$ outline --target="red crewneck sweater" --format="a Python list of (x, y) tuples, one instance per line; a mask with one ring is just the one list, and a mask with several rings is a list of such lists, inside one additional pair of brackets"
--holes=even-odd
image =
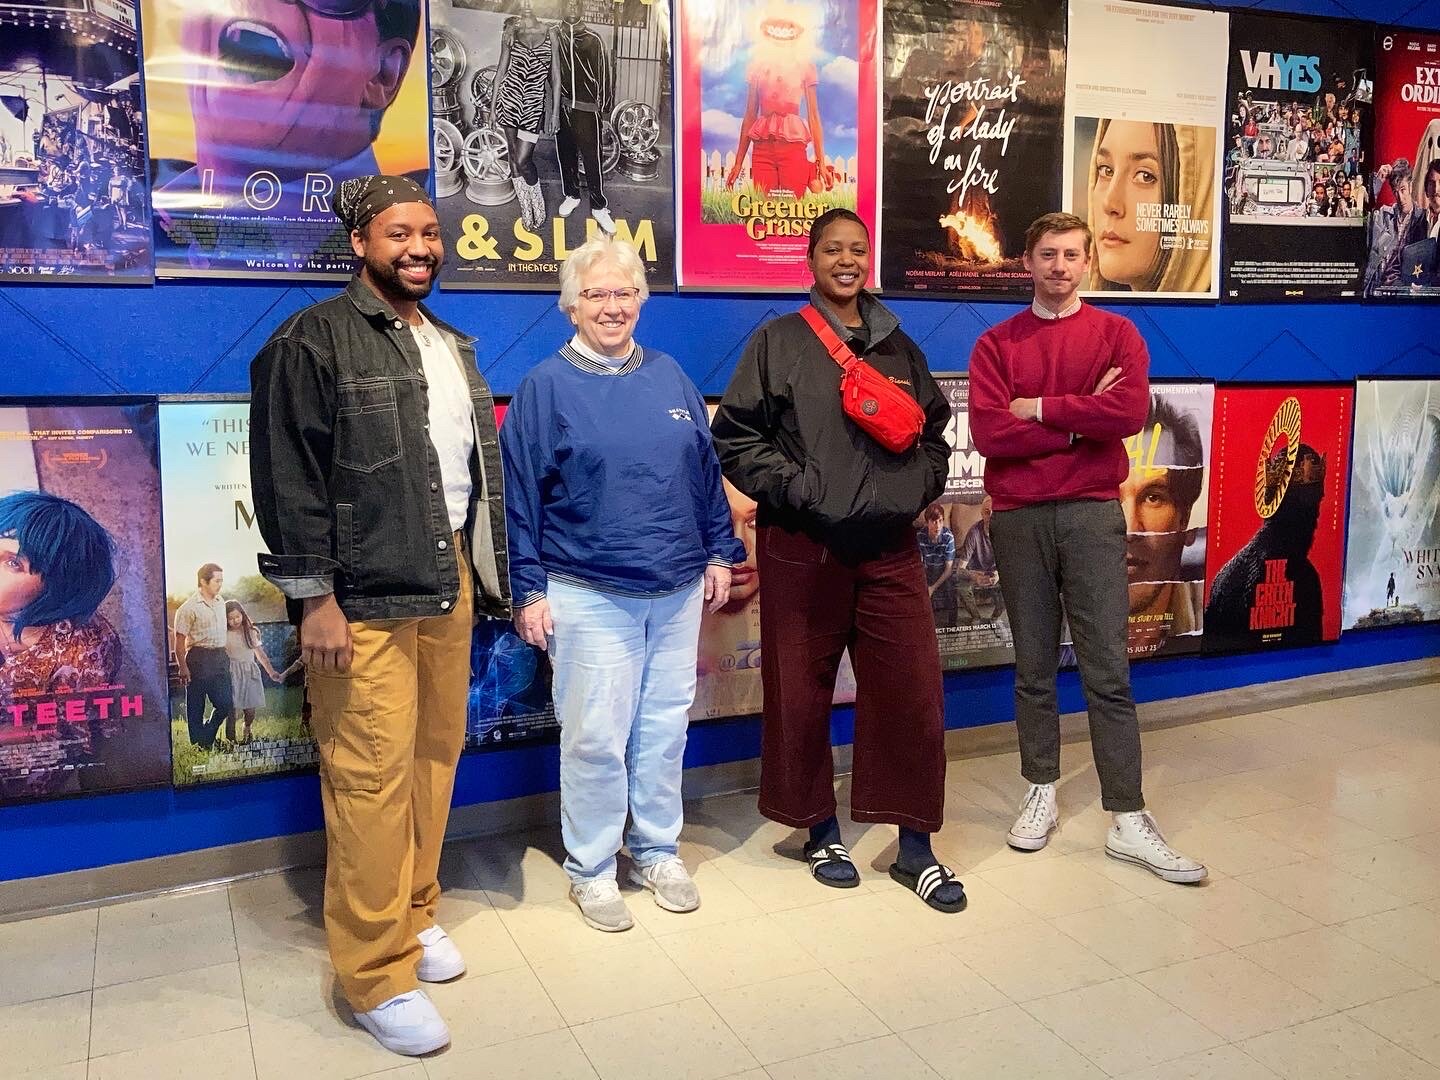
[[(1148, 351), (1138, 331), (1128, 319), (1084, 303), (1078, 312), (1060, 319), (1042, 319), (1028, 308), (989, 330), (976, 342), (970, 361), (969, 425), (977, 449), (986, 457), (985, 485), (997, 512), (1051, 500), (1114, 499), (1129, 467), (1122, 440), (1142, 429), (1149, 408)], [(1016, 419), (1008, 409), (1013, 398), (1040, 397), (1042, 421)], [(1118, 384), (1098, 396), (1091, 391), (1110, 367), (1120, 367), (1125, 374)]]

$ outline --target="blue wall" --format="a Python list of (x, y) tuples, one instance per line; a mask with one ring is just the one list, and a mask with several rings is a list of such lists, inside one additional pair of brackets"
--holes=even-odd
[[(285, 316), (331, 293), (331, 288), (171, 283), (153, 287), (0, 286), (0, 370), (7, 393), (66, 395), (235, 392), (247, 390), (247, 362)], [(1440, 306), (1242, 306), (1150, 304), (1115, 307), (1136, 321), (1148, 342), (1155, 376), (1201, 376), (1224, 380), (1335, 380), (1375, 374), (1440, 376)], [(315, 829), (322, 825), (315, 778), (291, 777), (182, 792), (169, 789), (0, 809), (0, 881)], [(1285, 653), (1149, 662), (1134, 669), (1137, 698), (1149, 700), (1440, 653), (1440, 625), (1381, 633), (1347, 635), (1339, 644)], [(639, 339), (677, 357), (704, 393), (720, 394), (742, 345), (756, 326), (795, 305), (789, 297), (666, 295), (653, 297), (642, 314)], [(433, 303), (438, 315), (479, 336), (480, 365), (497, 393), (510, 393), (526, 370), (568, 337), (569, 325), (548, 294), (440, 294)], [(1013, 305), (897, 300), (893, 306), (936, 370), (963, 369), (977, 335), (1017, 310)], [(557, 784), (557, 750), (552, 746), (466, 756), (461, 763), (455, 802), (468, 804), (553, 790)], [(951, 675), (945, 685), (951, 726), (1001, 722), (1012, 718), (1008, 670)], [(1230, 6), (1358, 18), (1440, 29), (1440, 0), (1423, 0), (1408, 8), (1367, 0), (1300, 0)], [(760, 748), (757, 719), (701, 725), (692, 730), (686, 764), (699, 765), (754, 757)], [(841, 708), (834, 721), (836, 741), (848, 741), (852, 714)], [(1063, 682), (1065, 708), (1081, 705), (1072, 674)]]

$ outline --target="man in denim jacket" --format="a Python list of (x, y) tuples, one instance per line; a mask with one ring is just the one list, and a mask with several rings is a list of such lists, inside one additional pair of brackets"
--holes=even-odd
[(453, 980), (466, 970), (459, 950), (434, 922), (440, 854), (465, 727), (471, 633), (475, 616), (509, 617), (508, 577), (497, 434), (491, 395), (476, 367), (472, 340), (436, 319), (418, 302), (432, 290), (444, 254), (438, 219), (425, 192), (405, 177), (376, 176), (343, 182), (333, 201), (361, 267), (343, 294), (298, 312), (277, 329), (252, 363), (251, 458), (256, 515), (270, 554), (260, 556), (260, 570), (286, 594), (292, 620), (298, 623), (320, 765), (327, 843), (325, 918), (330, 955), (357, 1020), (392, 1052), (423, 1055), (449, 1043), (447, 1026), (417, 983)]

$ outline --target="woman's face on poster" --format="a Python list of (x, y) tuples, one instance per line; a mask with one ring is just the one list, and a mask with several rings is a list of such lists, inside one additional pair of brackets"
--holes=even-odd
[(1157, 260), (1160, 234), (1156, 231), (1143, 231), (1138, 227), (1137, 210), (1141, 204), (1161, 202), (1161, 166), (1155, 125), (1145, 122), (1118, 120), (1110, 122), (1097, 150), (1096, 174), (1091, 196), (1090, 217), (1096, 232), (1097, 255), (1101, 276), (1116, 283), (1137, 286), (1149, 279)]
[(25, 557), (20, 554), (18, 542), (13, 539), (0, 539), (0, 619), (11, 620), (44, 593), (44, 579), (39, 573), (34, 571)]
[(722, 481), (729, 506), (734, 534), (744, 543), (746, 554), (744, 563), (733, 568), (729, 608), (747, 601), (758, 591), (760, 584), (756, 554), (756, 521), (757, 505), (755, 501), (742, 493), (728, 480)]

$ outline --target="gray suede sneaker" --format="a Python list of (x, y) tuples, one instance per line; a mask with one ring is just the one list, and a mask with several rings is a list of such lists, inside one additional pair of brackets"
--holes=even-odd
[(573, 884), (569, 894), (571, 900), (576, 903), (586, 924), (595, 929), (607, 932), (618, 932), (630, 929), (633, 925), (633, 920), (622, 898), (616, 883), (613, 878), (598, 878), (587, 882)]
[(632, 867), (629, 874), (631, 882), (649, 889), (654, 894), (655, 904), (668, 911), (680, 913), (693, 911), (701, 905), (697, 887), (679, 857), (671, 857), (643, 868)]

